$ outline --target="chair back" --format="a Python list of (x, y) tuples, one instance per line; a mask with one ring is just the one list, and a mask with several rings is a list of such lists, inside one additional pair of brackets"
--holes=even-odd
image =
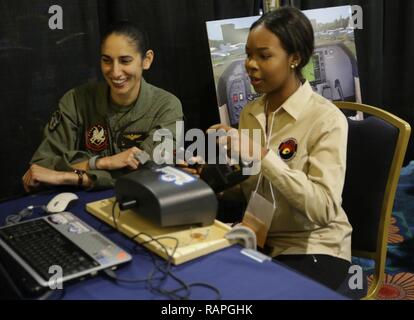
[(347, 102), (334, 102), (343, 111), (351, 110), (364, 112), (364, 120), (354, 120), (348, 117), (349, 130), (348, 137), (346, 177), (342, 196), (343, 200), (343, 207), (353, 228), (352, 239), (352, 255), (363, 258), (375, 260), (375, 270), (371, 286), (368, 290), (367, 298), (373, 298), (377, 295), (384, 277), (385, 264), (386, 260), (388, 231), (397, 186), (410, 135), (411, 129), (408, 123), (385, 110), (362, 104)]

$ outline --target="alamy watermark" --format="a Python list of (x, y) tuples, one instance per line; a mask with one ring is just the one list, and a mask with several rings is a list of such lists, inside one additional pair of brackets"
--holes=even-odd
[(57, 5), (53, 5), (49, 7), (48, 13), (53, 15), (49, 18), (48, 25), (51, 30), (55, 30), (57, 29), (62, 30), (63, 28), (63, 10), (61, 6)]
[[(261, 162), (261, 139), (262, 133), (261, 129), (231, 129), (227, 131), (223, 129), (214, 130), (209, 129), (207, 133), (207, 142), (204, 132), (199, 129), (190, 129), (184, 134), (184, 121), (176, 121), (176, 140), (174, 143), (174, 136), (172, 132), (165, 128), (156, 130), (153, 136), (153, 142), (161, 142), (154, 148), (152, 158), (156, 164), (175, 164), (189, 163), (190, 165), (195, 163), (195, 161), (199, 164), (218, 164), (241, 165), (243, 175), (255, 175), (260, 172)], [(185, 150), (184, 146), (184, 141), (192, 142)]]
[(363, 29), (363, 10), (361, 6), (357, 5), (353, 5), (351, 6), (352, 12), (352, 20), (351, 18), (352, 25), (354, 29)]
[[(53, 5), (49, 7), (48, 13), (53, 15), (49, 18), (48, 25), (51, 30), (55, 30), (57, 29), (62, 30), (63, 28), (63, 10), (61, 6), (59, 5)], [(352, 14), (352, 18), (351, 16), (352, 22), (352, 27), (355, 29), (363, 29), (363, 10), (361, 6), (357, 5), (353, 5), (351, 6)]]
[(49, 278), (48, 284), (49, 288), (53, 290), (60, 289), (60, 290), (63, 289), (63, 270), (61, 266), (57, 265), (53, 265), (49, 267), (48, 273), (53, 275)]
[(349, 269), (348, 273), (351, 275), (348, 281), (348, 285), (351, 290), (362, 290), (363, 288), (363, 276), (364, 276), (362, 267), (358, 265), (352, 265)]

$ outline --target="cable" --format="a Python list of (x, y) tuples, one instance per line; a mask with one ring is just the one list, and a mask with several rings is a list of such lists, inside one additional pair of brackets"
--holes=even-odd
[(116, 220), (115, 215), (115, 208), (118, 203), (118, 202), (119, 201), (115, 200), (112, 206), (112, 216), (115, 229), (119, 231), (118, 229), (117, 220), (118, 218), (119, 220), (120, 215), (120, 211)]
[[(108, 269), (104, 270), (107, 276), (114, 280), (118, 282), (125, 282), (132, 283), (147, 282), (152, 290), (158, 291), (162, 291), (162, 290), (153, 286), (152, 281), (154, 280), (158, 280), (162, 281), (165, 280), (168, 274), (161, 267), (155, 259), (154, 255), (150, 252), (149, 252), (155, 266), (148, 277), (144, 279), (138, 279), (122, 278), (117, 276), (112, 270)], [(167, 238), (171, 239), (176, 240), (176, 245), (172, 253), (174, 253), (178, 245), (178, 240), (174, 238), (170, 237), (161, 237), (157, 239), (152, 238), (151, 236), (145, 233), (141, 232), (131, 237), (131, 241), (142, 234), (150, 238), (150, 240), (144, 241), (138, 244), (143, 245), (155, 241), (161, 246), (162, 246), (168, 257), (167, 262), (168, 267), (170, 266), (172, 256), (168, 254), (167, 249), (157, 240), (162, 239), (167, 239)], [(163, 277), (154, 278), (153, 275), (157, 269), (163, 273)], [(139, 245), (136, 244), (133, 249), (135, 250)]]
[(144, 282), (148, 280), (146, 279), (138, 279), (122, 278), (116, 275), (116, 274), (113, 270), (109, 269), (104, 269), (106, 270), (103, 270), (105, 274), (113, 280), (119, 282), (135, 283)]
[[(200, 282), (195, 282), (197, 283), (192, 283), (188, 285), (189, 288), (198, 286), (201, 287), (205, 287), (212, 290), (213, 291), (215, 291), (217, 295), (217, 299), (215, 300), (221, 300), (221, 293), (219, 289), (209, 284)], [(181, 288), (176, 290), (175, 291), (181, 290)]]
[[(192, 287), (203, 287), (214, 291), (217, 295), (216, 300), (221, 299), (221, 295), (220, 290), (210, 284), (198, 282), (188, 284), (183, 280), (178, 277), (171, 271), (173, 258), (176, 251), (179, 245), (178, 239), (170, 236), (162, 236), (155, 238), (149, 234), (144, 232), (140, 232), (129, 238), (136, 243), (132, 250), (136, 252), (137, 248), (139, 248), (153, 242), (157, 243), (165, 253), (168, 258), (164, 261), (159, 261), (151, 251), (145, 251), (148, 253), (152, 260), (154, 267), (145, 279), (140, 278), (136, 279), (118, 277), (114, 271), (109, 269), (103, 270), (108, 277), (117, 282), (136, 283), (146, 283), (148, 286), (150, 291), (158, 293), (172, 299), (186, 300), (190, 299)], [(162, 286), (169, 277), (171, 278), (180, 285), (178, 288), (169, 290), (163, 289)], [(121, 213), (121, 209), (116, 219), (115, 207), (118, 202), (116, 199), (112, 207), (112, 217), (115, 229), (119, 232), (117, 221), (119, 218)], [(168, 248), (159, 241), (167, 239), (174, 240), (175, 244), (170, 254)], [(142, 235), (150, 239), (148, 240), (139, 242), (135, 239)], [(156, 277), (156, 273), (161, 273), (161, 276)], [(176, 293), (183, 291), (185, 292), (181, 295)], [(160, 283), (155, 284), (156, 280)]]
[[(150, 238), (150, 240), (140, 243), (142, 245), (155, 241), (157, 243), (158, 243), (165, 252), (167, 256), (167, 260), (165, 264), (165, 270), (163, 264), (159, 264), (151, 252), (151, 257), (153, 258), (153, 262), (155, 266), (153, 270), (150, 274), (148, 278), (147, 284), (149, 285), (150, 290), (154, 291), (167, 296), (171, 298), (182, 299), (188, 299), (190, 294), (190, 289), (188, 285), (182, 280), (173, 274), (171, 270), (172, 259), (175, 253), (178, 246), (178, 239), (172, 237), (166, 236), (159, 237), (155, 239), (151, 235), (141, 232), (133, 237), (133, 239), (141, 234), (142, 234)], [(165, 281), (169, 276), (177, 282), (181, 284), (180, 288), (173, 290), (165, 290), (160, 287), (162, 283), (160, 283), (157, 287), (153, 285), (154, 275), (156, 271), (161, 272), (164, 276), (160, 279)], [(171, 239), (176, 241), (175, 247), (170, 255), (167, 249), (159, 240), (163, 239)], [(186, 289), (186, 296), (178, 296), (175, 292)]]
[(57, 291), (59, 291), (61, 293), (58, 297), (53, 299), (54, 300), (62, 300), (66, 293), (65, 289), (60, 289), (58, 290), (49, 290), (41, 296), (36, 299), (39, 300), (47, 300)]
[[(217, 299), (220, 299), (221, 297), (220, 291), (212, 285), (205, 283), (196, 283), (188, 284), (183, 280), (179, 278), (171, 272), (172, 259), (178, 246), (178, 240), (175, 238), (166, 236), (162, 237), (159, 237), (156, 239), (149, 235), (141, 232), (133, 237), (133, 239), (141, 234), (143, 234), (151, 239), (150, 240), (140, 243), (142, 245), (149, 243), (153, 241), (157, 242), (163, 249), (167, 255), (167, 261), (163, 264), (159, 265), (155, 259), (155, 256), (151, 253), (154, 263), (155, 267), (148, 278), (148, 283), (151, 290), (167, 296), (171, 298), (180, 299), (189, 299), (191, 294), (191, 287), (198, 286), (209, 288), (217, 293)], [(169, 276), (182, 286), (173, 290), (166, 290), (159, 287), (161, 286), (156, 287), (153, 285), (154, 275), (156, 271), (161, 272), (164, 276), (161, 278), (165, 279)], [(167, 248), (161, 243), (157, 240), (161, 240), (164, 239), (172, 239), (176, 241), (176, 244), (172, 252), (172, 254), (168, 254)], [(181, 291), (185, 289), (185, 295), (178, 295), (177, 292)]]
[[(158, 243), (163, 249), (167, 255), (167, 260), (160, 263), (155, 259), (155, 255), (149, 251), (148, 252), (153, 261), (154, 267), (146, 279), (129, 279), (117, 277), (115, 273), (111, 270), (105, 270), (106, 274), (116, 281), (133, 283), (142, 282), (146, 282), (150, 290), (158, 293), (173, 299), (177, 299), (186, 300), (190, 298), (191, 291), (191, 287), (198, 286), (209, 288), (217, 293), (217, 299), (221, 298), (220, 290), (211, 285), (203, 283), (198, 283), (188, 284), (184, 281), (176, 276), (171, 272), (172, 258), (178, 246), (178, 240), (175, 238), (166, 236), (164, 237), (160, 237), (156, 239), (149, 235), (143, 232), (141, 232), (130, 238), (133, 240), (140, 235), (144, 235), (150, 238), (150, 240), (141, 242), (135, 245), (134, 249), (138, 247), (138, 245), (144, 245), (153, 242)], [(169, 276), (181, 285), (177, 288), (172, 290), (161, 289), (163, 283)], [(172, 254), (168, 254), (168, 250), (159, 240), (163, 239), (171, 239), (176, 241), (176, 244), (173, 250)], [(159, 277), (154, 277), (157, 271), (163, 275)], [(185, 290), (185, 294), (180, 296), (177, 292)], [(154, 280), (161, 281), (157, 285), (154, 284)]]
[(6, 226), (16, 224), (25, 218), (30, 217), (33, 213), (35, 208), (40, 208), (44, 211), (46, 211), (46, 206), (41, 205), (39, 206), (38, 206), (31, 205), (27, 207), (18, 212), (18, 213), (7, 216), (5, 220), (5, 224)]

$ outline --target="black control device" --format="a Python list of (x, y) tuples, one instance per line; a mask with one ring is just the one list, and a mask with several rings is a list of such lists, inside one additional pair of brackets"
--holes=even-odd
[(116, 198), (119, 204), (121, 210), (132, 209), (138, 214), (147, 218), (160, 227), (170, 227), (195, 224), (203, 226), (207, 226), (213, 224), (216, 217), (218, 205), (217, 199), (215, 194), (208, 184), (196, 177), (175, 167), (167, 165), (157, 165), (149, 161), (138, 170), (120, 177), (115, 181), (115, 188)]
[(243, 164), (239, 165), (217, 164), (208, 164), (204, 165), (200, 175), (200, 178), (206, 182), (214, 191), (216, 194), (230, 188), (240, 183), (249, 178), (249, 175), (243, 175)]

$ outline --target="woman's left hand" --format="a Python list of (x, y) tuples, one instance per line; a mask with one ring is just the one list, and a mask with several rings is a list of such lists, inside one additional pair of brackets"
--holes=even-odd
[(27, 193), (39, 187), (43, 184), (52, 185), (60, 185), (64, 183), (64, 179), (66, 172), (62, 172), (42, 167), (36, 164), (32, 164), (28, 170), (27, 170), (22, 179), (24, 188)]
[[(193, 157), (192, 157), (188, 160), (192, 163), (190, 164), (185, 161), (180, 162), (182, 163), (177, 163), (177, 166), (188, 173), (192, 174), (198, 177), (200, 177), (201, 172), (203, 169), (204, 160), (200, 157), (197, 156)], [(189, 166), (192, 165), (196, 165), (195, 167), (191, 168)]]
[(210, 127), (207, 131), (207, 133), (214, 131), (224, 130), (227, 133), (226, 136), (218, 136), (218, 145), (224, 145), (228, 151), (229, 158), (232, 150), (233, 150), (237, 156), (238, 154), (243, 161), (258, 161), (262, 159), (267, 153), (267, 149), (262, 147), (248, 136), (244, 134), (240, 134), (239, 130), (231, 127), (224, 124), (217, 124)]

